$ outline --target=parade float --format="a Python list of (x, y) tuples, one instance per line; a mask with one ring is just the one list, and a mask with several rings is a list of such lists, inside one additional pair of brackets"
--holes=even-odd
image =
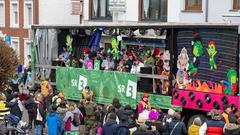
[[(44, 76), (53, 77), (52, 81), (56, 84), (57, 89), (65, 94), (68, 99), (79, 100), (84, 86), (89, 85), (91, 89), (95, 92), (95, 101), (98, 103), (111, 103), (112, 98), (117, 97), (124, 104), (136, 105), (143, 93), (149, 93), (152, 106), (159, 106), (164, 109), (173, 108), (177, 106), (181, 108), (183, 116), (186, 122), (200, 115), (204, 119), (205, 114), (213, 108), (223, 110), (223, 105), (228, 104), (234, 109), (239, 109), (239, 84), (238, 80), (239, 74), (239, 42), (238, 25), (232, 24), (173, 24), (169, 23), (157, 24), (149, 24), (139, 23), (137, 24), (111, 24), (102, 26), (96, 25), (84, 26), (86, 25), (74, 26), (33, 26), (32, 30), (34, 34), (36, 60), (33, 77), (36, 84), (39, 76)], [(94, 61), (89, 61), (89, 65), (87, 69), (75, 68), (71, 66), (67, 67), (59, 67), (63, 64), (65, 64), (69, 57), (64, 57), (63, 61), (57, 60), (60, 51), (64, 44), (68, 45), (66, 51), (74, 53), (82, 52), (86, 53), (84, 48), (89, 48), (89, 50), (95, 50), (96, 45), (100, 42), (106, 45), (105, 47), (111, 49), (106, 51), (112, 53), (115, 60), (119, 59), (119, 47), (127, 46), (133, 50), (150, 50), (151, 54), (147, 51), (144, 52), (154, 58), (158, 58), (154, 66), (154, 72), (142, 73), (134, 74), (122, 72), (100, 70), (95, 66)], [(162, 30), (166, 31), (165, 39), (158, 35)], [(101, 33), (109, 35), (108, 38), (101, 36)], [(137, 31), (141, 36), (131, 35)], [(145, 34), (152, 30), (156, 34)], [(51, 50), (51, 52), (41, 52), (41, 50)], [(121, 37), (112, 31), (121, 33)], [(148, 58), (150, 64), (152, 58)], [(92, 42), (91, 46), (89, 46), (89, 42)], [(92, 36), (95, 32), (96, 37)], [(135, 44), (139, 44), (137, 48)]]

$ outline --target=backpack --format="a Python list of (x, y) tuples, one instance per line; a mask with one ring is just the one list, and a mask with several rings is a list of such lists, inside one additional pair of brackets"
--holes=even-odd
[(81, 122), (80, 123), (80, 118), (78, 113), (73, 113), (73, 117), (74, 115), (72, 123), (75, 127), (79, 126)]

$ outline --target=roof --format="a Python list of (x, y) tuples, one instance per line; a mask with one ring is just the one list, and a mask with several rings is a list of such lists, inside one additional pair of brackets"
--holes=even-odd
[(94, 28), (98, 27), (111, 28), (130, 28), (128, 27), (135, 28), (205, 28), (209, 27), (214, 28), (220, 28), (218, 27), (225, 28), (236, 27), (237, 29), (240, 25), (240, 23), (168, 23), (151, 23), (142, 22), (144, 23), (130, 22), (121, 22), (117, 23), (109, 22), (105, 22), (103, 25), (103, 22), (88, 22), (90, 23), (86, 23), (77, 25), (63, 25), (59, 24), (53, 25), (32, 25), (32, 29), (53, 29), (51, 28), (60, 29), (75, 29)]

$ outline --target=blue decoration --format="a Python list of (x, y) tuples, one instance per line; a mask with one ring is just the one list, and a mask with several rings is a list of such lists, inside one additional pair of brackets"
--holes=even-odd
[(11, 44), (11, 36), (10, 35), (6, 35), (5, 38), (5, 43), (9, 45)]

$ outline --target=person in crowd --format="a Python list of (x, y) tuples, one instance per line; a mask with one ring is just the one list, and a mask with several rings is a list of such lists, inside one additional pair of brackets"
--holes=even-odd
[(110, 57), (112, 56), (106, 56), (108, 57), (104, 60), (103, 61), (102, 65), (101, 66), (103, 70), (107, 70), (111, 71), (114, 70), (115, 66), (115, 64), (112, 58)]
[[(83, 119), (86, 115), (86, 111), (85, 108), (86, 100), (84, 99), (83, 98), (80, 102), (80, 103), (79, 107), (78, 107), (81, 112), (83, 116)], [(81, 120), (81, 125), (84, 125), (84, 119)]]
[(92, 102), (93, 100), (94, 92), (90, 90), (90, 87), (88, 86), (86, 86), (82, 93), (82, 99), (86, 100), (87, 98), (88, 96)]
[(142, 110), (146, 110), (150, 111), (151, 109), (150, 102), (148, 102), (149, 95), (146, 93), (144, 93), (143, 96), (138, 104), (138, 113), (140, 113), (144, 111)]
[[(68, 111), (68, 109), (66, 105), (66, 101), (64, 100), (63, 99), (57, 109), (57, 113), (59, 113), (61, 120), (63, 120), (65, 116), (67, 111)], [(62, 122), (62, 129), (64, 130), (64, 124), (66, 123)], [(64, 132), (65, 131), (63, 131), (63, 132)]]
[(63, 51), (59, 57), (61, 60), (62, 58), (62, 60), (64, 63), (64, 65), (68, 65), (66, 64), (69, 59), (70, 55), (70, 54), (67, 50), (66, 46), (64, 46), (63, 49)]
[(99, 111), (97, 106), (94, 102), (90, 100), (90, 97), (87, 97), (86, 100), (85, 111), (86, 109), (86, 117), (84, 118), (85, 128), (85, 135), (96, 135), (97, 128), (99, 120), (100, 120), (100, 116)]
[(237, 121), (236, 117), (232, 116), (230, 116), (229, 119), (229, 123), (228, 124), (226, 123), (223, 129), (224, 135), (240, 135), (240, 129), (239, 125), (235, 124), (237, 123)]
[[(107, 107), (107, 112), (105, 116), (104, 115), (103, 126), (107, 121), (108, 115), (111, 114), (116, 114), (116, 110), (115, 110), (114, 106), (111, 105)], [(119, 123), (119, 117), (118, 119), (117, 115), (115, 121), (116, 121), (118, 125)]]
[(81, 67), (87, 69), (87, 61), (90, 60), (89, 55), (90, 52), (88, 48), (85, 48), (84, 51), (84, 59), (79, 59), (79, 62), (82, 63), (83, 66)]
[(6, 101), (6, 97), (4, 93), (0, 93), (0, 121), (4, 121), (4, 116), (8, 114), (10, 114), (10, 110), (7, 106)]
[(152, 54), (151, 50), (147, 50), (146, 55), (145, 53), (144, 63), (144, 67), (153, 67), (155, 63), (155, 59), (152, 57), (151, 52)]
[(229, 116), (231, 112), (231, 107), (227, 104), (226, 103), (223, 107), (224, 111), (222, 114), (224, 120), (227, 125), (229, 122)]
[(126, 62), (127, 68), (127, 72), (130, 72), (132, 68), (133, 62), (133, 60), (134, 58), (132, 53), (129, 53), (128, 56), (128, 60)]
[(29, 128), (32, 129), (32, 127), (33, 121), (36, 116), (35, 117), (36, 111), (36, 109), (37, 107), (35, 103), (33, 94), (31, 92), (27, 97), (25, 101), (23, 103), (28, 113), (28, 120)]
[(35, 102), (37, 106), (36, 115), (34, 122), (35, 126), (35, 135), (42, 135), (43, 131), (43, 127), (45, 123), (46, 113), (46, 108), (44, 102), (43, 98), (44, 100), (44, 98), (42, 94), (37, 94), (35, 97)]
[(123, 114), (119, 116), (121, 117), (120, 120), (121, 122), (121, 119), (126, 117), (127, 116), (128, 117), (127, 124), (128, 128), (133, 128), (137, 125), (136, 124), (135, 118), (136, 120), (135, 113), (134, 114), (133, 110), (130, 105), (126, 105), (123, 109), (124, 109), (123, 112), (120, 113)]
[(198, 117), (194, 119), (193, 124), (189, 127), (188, 131), (188, 135), (199, 135), (199, 131), (200, 127), (202, 124), (202, 122), (200, 118)]
[(120, 60), (120, 62), (119, 62), (117, 67), (117, 71), (122, 72), (127, 72), (126, 65), (125, 66), (125, 61), (124, 60)]
[(66, 135), (68, 134), (77, 135), (77, 132), (73, 131), (72, 126), (74, 125), (72, 124), (74, 120), (74, 114), (72, 113), (75, 109), (75, 107), (74, 103), (69, 103), (68, 106), (68, 111), (67, 111), (63, 120), (64, 124), (64, 134)]
[(18, 93), (15, 92), (13, 95), (14, 95), (14, 98), (8, 103), (7, 104), (7, 105), (10, 109), (10, 114), (11, 114), (18, 117), (21, 121), (22, 118), (23, 110), (24, 109), (22, 104), (18, 97)]
[(41, 84), (41, 94), (45, 97), (46, 97), (50, 94), (50, 90), (52, 90), (52, 88), (49, 82), (49, 78), (45, 78), (41, 83), (40, 86)]
[(101, 61), (100, 62), (101, 64), (104, 58), (104, 48), (102, 47), (98, 49), (97, 55), (97, 59)]
[(112, 106), (116, 109), (115, 110), (117, 117), (119, 117), (118, 111), (121, 109), (125, 109), (124, 108), (120, 103), (120, 102), (118, 98), (113, 98), (112, 102)]
[(206, 122), (200, 127), (199, 131), (199, 135), (206, 135), (204, 134), (211, 135), (223, 135), (223, 128), (225, 124), (224, 120), (223, 122), (222, 120), (222, 116), (220, 111), (215, 109), (214, 109), (212, 110), (211, 111), (211, 119)]
[(107, 115), (107, 119), (106, 122), (103, 127), (102, 130), (102, 135), (116, 135), (116, 134), (118, 127), (117, 120), (116, 122), (117, 117), (115, 113), (110, 113)]
[(120, 121), (119, 126), (116, 132), (117, 132), (116, 135), (130, 135), (130, 131), (128, 125), (128, 117), (127, 116), (123, 116)]
[(187, 130), (185, 125), (184, 122), (182, 122), (180, 118), (181, 118), (180, 114), (176, 112), (175, 111), (174, 116), (172, 120), (169, 124), (168, 128), (168, 132), (172, 135), (187, 135)]
[(134, 62), (133, 63), (131, 70), (131, 73), (135, 73), (136, 75), (136, 73), (140, 73), (140, 69), (145, 66), (144, 65), (139, 59), (140, 58), (136, 58)]
[(62, 120), (59, 113), (57, 113), (57, 108), (59, 108), (55, 105), (53, 105), (52, 104), (51, 109), (48, 116), (47, 117), (47, 123), (48, 131), (48, 135), (61, 135), (63, 133)]

